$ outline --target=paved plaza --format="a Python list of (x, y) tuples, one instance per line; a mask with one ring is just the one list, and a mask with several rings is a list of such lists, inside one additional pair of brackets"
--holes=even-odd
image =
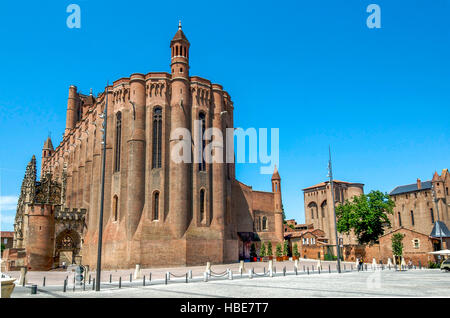
[[(186, 283), (185, 277), (173, 277), (165, 284), (164, 273), (169, 269), (151, 269), (155, 276), (150, 283), (148, 273), (143, 272), (146, 277), (146, 286), (143, 286), (143, 278), (130, 282), (129, 275), (132, 271), (121, 270), (114, 273), (122, 278), (120, 289), (118, 282), (114, 279), (109, 284), (109, 276), (105, 271), (101, 292), (92, 291), (92, 283), (81, 286), (77, 285), (74, 292), (73, 284), (69, 283), (65, 293), (61, 282), (57, 285), (51, 284), (44, 286), (38, 283), (38, 291), (37, 295), (31, 295), (31, 283), (24, 287), (18, 285), (11, 296), (15, 298), (28, 297), (32, 298), (41, 297), (101, 297), (108, 298), (121, 297), (144, 298), (186, 298), (209, 297), (216, 298), (229, 297), (233, 298), (298, 297), (444, 297), (450, 297), (450, 273), (444, 272), (437, 269), (412, 269), (404, 271), (398, 271), (386, 269), (372, 270), (369, 265), (367, 271), (356, 271), (353, 264), (353, 271), (350, 263), (346, 263), (346, 272), (338, 275), (331, 266), (334, 262), (322, 262), (323, 268), (319, 275), (316, 266), (313, 272), (312, 266), (318, 262), (303, 260), (300, 264), (297, 274), (293, 271), (293, 262), (274, 263), (277, 267), (277, 273), (272, 277), (262, 275), (267, 263), (246, 263), (246, 272), (241, 276), (238, 270), (240, 264), (217, 265), (212, 267), (212, 275), (206, 283), (202, 275), (206, 267), (190, 267), (193, 271), (193, 278)], [(219, 275), (224, 268), (230, 268), (233, 272), (233, 280)], [(186, 268), (175, 268), (170, 271), (178, 276), (186, 272)], [(255, 274), (251, 280), (248, 276), (248, 269), (254, 268)], [(61, 275), (67, 272), (53, 272)], [(286, 265), (286, 275), (282, 272)], [(38, 273), (29, 272), (37, 277)]]

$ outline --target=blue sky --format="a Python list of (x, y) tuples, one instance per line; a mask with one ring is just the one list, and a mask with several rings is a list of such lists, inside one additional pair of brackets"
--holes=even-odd
[[(0, 11), (0, 34), (3, 44), (0, 54), (0, 139), (0, 205), (2, 209), (2, 230), (12, 230), (16, 201), (27, 162), (34, 153), (40, 159), (42, 145), (50, 130), (55, 147), (60, 141), (65, 127), (66, 104), (69, 85), (74, 84), (85, 94), (92, 88), (95, 94), (103, 90), (107, 80), (111, 82), (136, 72), (169, 71), (170, 54), (169, 43), (177, 29), (178, 20), (182, 19), (183, 29), (191, 44), (190, 56), (191, 74), (201, 76), (223, 85), (235, 103), (235, 127), (280, 128), (280, 174), (282, 178), (283, 201), (287, 218), (304, 221), (302, 188), (324, 181), (327, 175), (328, 145), (332, 146), (335, 179), (364, 183), (366, 192), (377, 189), (388, 192), (398, 185), (412, 183), (418, 178), (429, 180), (434, 172), (449, 168), (450, 146), (450, 29), (448, 25), (449, 0), (421, 1), (250, 1), (157, 1), (43, 1), (26, 3), (5, 0)], [(271, 191), (270, 176), (259, 174), (259, 165), (241, 164), (237, 166), (237, 178), (255, 189)], [(81, 6), (81, 29), (69, 29), (66, 25), (66, 8), (71, 2)], [(381, 7), (381, 29), (368, 29), (366, 8), (372, 2)]]

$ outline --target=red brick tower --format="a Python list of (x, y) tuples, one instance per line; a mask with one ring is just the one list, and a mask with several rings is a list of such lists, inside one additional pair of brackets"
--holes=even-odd
[(27, 210), (25, 213), (28, 220), (28, 227), (26, 233), (25, 243), (27, 258), (27, 265), (29, 270), (47, 270), (51, 268), (53, 264), (54, 234), (55, 234), (55, 221), (53, 213), (53, 206), (50, 204), (35, 204), (27, 206)]
[[(190, 130), (190, 119), (191, 107), (190, 94), (189, 71), (189, 49), (190, 45), (181, 28), (181, 21), (178, 29), (170, 44), (171, 52), (171, 69), (172, 73), (171, 96), (170, 106), (171, 116), (170, 128), (173, 133), (178, 128), (186, 128)], [(169, 207), (169, 218), (175, 240), (183, 237), (187, 227), (187, 220), (190, 213), (191, 206), (190, 201), (190, 170), (191, 164), (182, 162), (177, 163), (169, 157), (170, 165), (170, 173), (169, 178), (170, 182), (169, 193), (170, 200)], [(170, 156), (172, 155), (174, 147), (181, 142), (179, 134), (170, 135)], [(191, 140), (185, 140), (184, 142), (188, 143), (190, 148)]]
[(272, 176), (272, 191), (274, 194), (274, 202), (275, 224), (275, 229), (276, 235), (280, 242), (282, 242), (284, 238), (283, 225), (283, 209), (281, 195), (281, 179), (276, 166), (275, 167), (274, 172)]
[(73, 85), (72, 84), (69, 88), (69, 92), (67, 105), (66, 120), (66, 124), (65, 135), (67, 135), (75, 126), (77, 119), (77, 112), (78, 100), (77, 87)]

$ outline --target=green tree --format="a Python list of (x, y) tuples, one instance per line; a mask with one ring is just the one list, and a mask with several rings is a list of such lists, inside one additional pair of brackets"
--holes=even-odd
[(359, 196), (354, 196), (352, 201), (346, 200), (346, 202), (336, 207), (337, 227), (338, 232), (348, 234), (353, 230), (360, 244), (370, 243), (371, 244), (377, 243), (380, 236), (384, 234), (384, 226), (390, 227), (390, 222), (387, 214), (393, 214), (393, 209), (395, 205), (394, 201), (390, 198), (388, 194), (373, 190), (368, 194), (362, 194)]
[(295, 230), (295, 226), (293, 224), (289, 224), (289, 226), (291, 229)]
[(288, 254), (289, 249), (288, 242), (287, 240), (284, 240), (283, 249), (283, 256), (287, 256)]
[(4, 249), (5, 251), (6, 246), (2, 243), (1, 244), (1, 251), (2, 253)]
[(293, 248), (293, 256), (299, 257), (300, 255), (300, 253), (298, 251), (298, 244), (296, 243), (294, 243)]
[(271, 241), (268, 242), (267, 251), (267, 256), (273, 256), (272, 245)]
[(264, 243), (265, 242), (263, 242), (260, 248), (260, 257), (265, 257), (266, 255), (266, 247)]
[(282, 255), (282, 248), (281, 243), (278, 243), (276, 247), (276, 257), (281, 257)]
[(391, 238), (393, 255), (396, 256), (401, 257), (403, 254), (403, 242), (402, 242), (405, 235), (401, 233), (394, 233)]

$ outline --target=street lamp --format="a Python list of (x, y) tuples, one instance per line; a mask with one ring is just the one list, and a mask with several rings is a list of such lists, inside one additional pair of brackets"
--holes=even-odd
[(102, 129), (103, 134), (102, 137), (102, 159), (101, 182), (101, 190), (100, 211), (99, 220), (98, 243), (97, 267), (96, 274), (96, 282), (95, 291), (100, 291), (101, 269), (102, 240), (103, 220), (104, 196), (105, 172), (106, 147), (107, 118), (108, 93), (108, 84), (107, 82), (104, 111), (100, 118), (103, 118)]
[(340, 254), (339, 240), (338, 236), (337, 227), (335, 205), (334, 190), (333, 181), (332, 168), (331, 151), (331, 147), (329, 147), (329, 163), (328, 168), (330, 181), (330, 185), (332, 197), (333, 218), (334, 222), (335, 234), (336, 244), (337, 264), (337, 269), (338, 273), (341, 273)]

